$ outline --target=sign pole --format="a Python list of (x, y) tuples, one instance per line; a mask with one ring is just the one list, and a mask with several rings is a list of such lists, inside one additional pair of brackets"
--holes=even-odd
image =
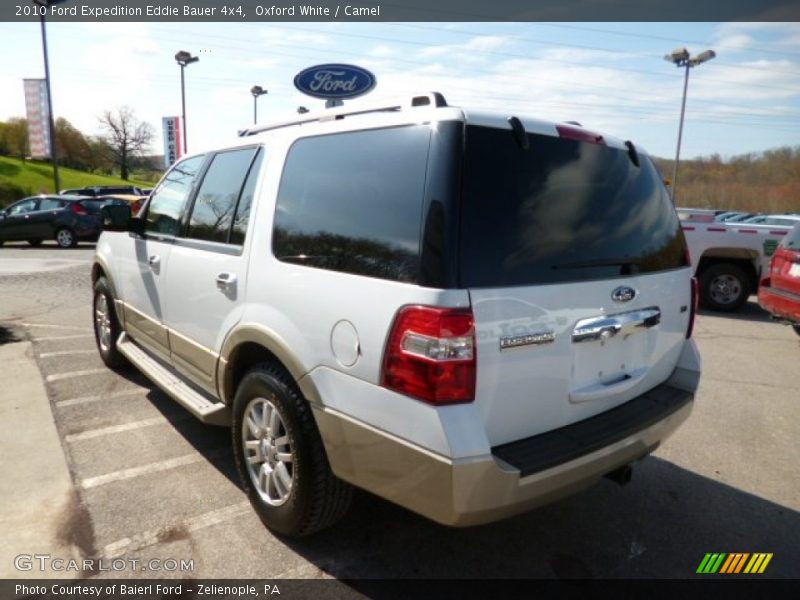
[(40, 17), (41, 25), (41, 30), (44, 60), (46, 90), (48, 109), (48, 120), (50, 143), (50, 150), (55, 188), (54, 193), (58, 194), (60, 190), (60, 183), (57, 160), (57, 153), (54, 124), (54, 119), (52, 106), (49, 65), (46, 32), (44, 11), (43, 10)]

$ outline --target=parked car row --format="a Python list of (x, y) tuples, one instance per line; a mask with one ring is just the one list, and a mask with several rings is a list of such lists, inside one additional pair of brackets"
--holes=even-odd
[[(100, 211), (101, 207), (110, 204), (130, 205), (133, 212), (135, 204), (124, 197), (111, 196), (93, 197), (62, 195), (42, 195), (22, 199), (0, 211), (0, 246), (7, 241), (26, 241), (33, 246), (37, 246), (46, 240), (54, 240), (62, 248), (74, 247), (80, 241), (96, 241), (102, 230)], [(141, 201), (142, 197), (136, 196), (137, 200)]]
[(680, 220), (686, 222), (714, 222), (760, 224), (774, 226), (786, 226), (790, 227), (800, 222), (800, 214), (766, 214), (738, 211), (729, 211), (705, 209), (679, 208), (677, 209)]
[(87, 187), (72, 189), (65, 189), (60, 191), (59, 195), (87, 196), (92, 197), (97, 197), (122, 194), (147, 197), (152, 191), (152, 189), (145, 189), (134, 186), (91, 186)]

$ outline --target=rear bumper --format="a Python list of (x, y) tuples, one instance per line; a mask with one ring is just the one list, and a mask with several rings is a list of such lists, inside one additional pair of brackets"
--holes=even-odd
[(694, 393), (664, 384), (613, 410), (558, 430), (495, 448), (490, 455), (466, 459), (447, 459), (330, 409), (314, 406), (314, 414), (325, 444), (332, 470), (341, 478), (440, 523), (452, 526), (467, 526), (490, 522), (542, 505), (591, 485), (608, 472), (648, 455), (690, 415)]
[(800, 323), (800, 295), (795, 294), (766, 285), (762, 284), (759, 289), (758, 296), (758, 300), (759, 304), (762, 308), (776, 317)]

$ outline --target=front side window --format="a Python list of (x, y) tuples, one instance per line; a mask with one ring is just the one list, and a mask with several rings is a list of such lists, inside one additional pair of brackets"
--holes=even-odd
[(319, 268), (405, 282), (416, 282), (418, 277), (421, 217), (430, 135), (430, 126), (421, 125), (386, 129), (343, 133), (298, 140), (289, 151), (278, 195), (273, 240), (273, 251), (278, 260)]
[(227, 243), (238, 200), (255, 153), (255, 147), (218, 153), (214, 156), (199, 188), (192, 212), (187, 237), (195, 239)]
[(175, 165), (171, 171), (167, 174), (153, 193), (146, 214), (145, 232), (150, 234), (175, 236), (180, 232), (181, 219), (185, 210), (194, 182), (206, 157), (202, 155), (187, 159)]
[(7, 212), (9, 216), (22, 214), (35, 211), (36, 207), (36, 199), (29, 199), (18, 203), (9, 208)]

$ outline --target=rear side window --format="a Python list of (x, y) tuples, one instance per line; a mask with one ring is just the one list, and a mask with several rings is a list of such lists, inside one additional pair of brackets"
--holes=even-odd
[(288, 154), (278, 195), (273, 240), (273, 252), (279, 260), (319, 268), (405, 282), (416, 282), (419, 269), (420, 226), (430, 132), (429, 126), (410, 126), (397, 128), (343, 133), (298, 140)]
[(237, 203), (256, 150), (254, 147), (218, 153), (214, 156), (199, 188), (192, 212), (187, 237), (216, 242), (227, 243), (230, 229), (233, 221)]
[(523, 150), (511, 131), (469, 125), (466, 130), (461, 247), (461, 283), (466, 287), (504, 287), (614, 278), (686, 266), (685, 241), (675, 211), (658, 174), (648, 157), (640, 155), (640, 167), (635, 166), (627, 151), (601, 145), (529, 133), (529, 150)]
[(51, 198), (43, 198), (40, 202), (39, 209), (37, 209), (41, 211), (56, 210), (63, 208), (65, 205), (65, 201), (57, 199)]
[(178, 235), (180, 229), (182, 217), (196, 177), (206, 157), (201, 155), (187, 159), (179, 163), (166, 175), (152, 195), (146, 216), (145, 232), (153, 234), (160, 234), (173, 236)]

